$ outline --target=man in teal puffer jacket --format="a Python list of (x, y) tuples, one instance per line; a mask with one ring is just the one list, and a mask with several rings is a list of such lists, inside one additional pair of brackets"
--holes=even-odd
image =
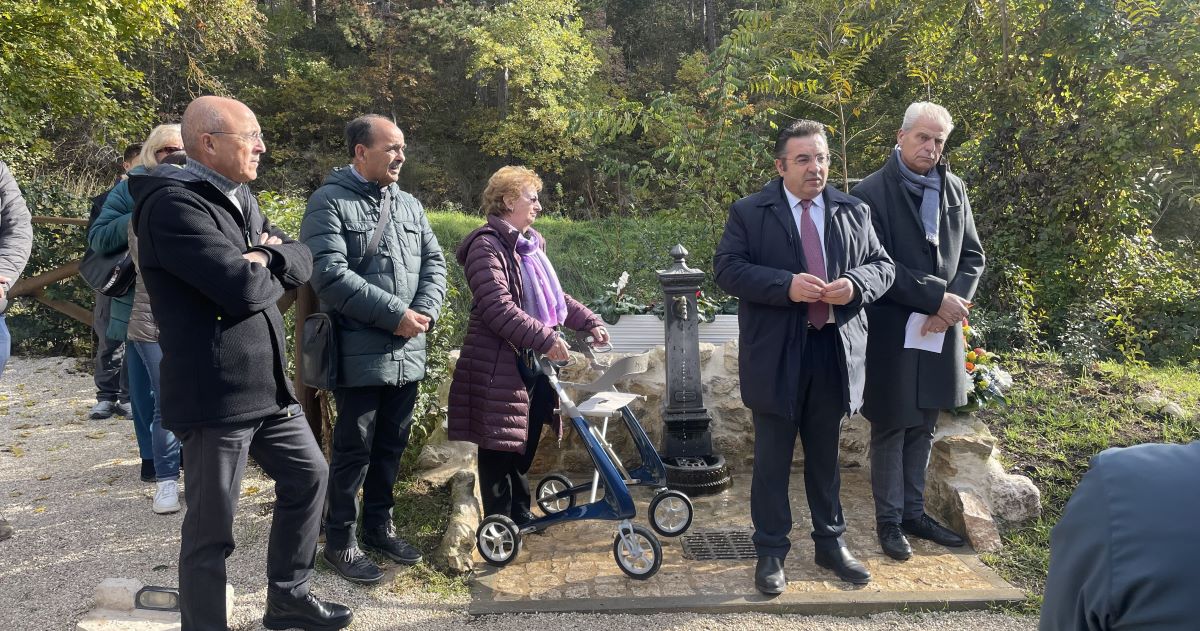
[[(438, 316), (446, 291), (445, 259), (419, 202), (396, 185), (404, 158), (404, 135), (392, 121), (375, 114), (352, 120), (345, 130), (351, 165), (335, 169), (309, 200), (300, 235), (313, 254), (312, 285), (325, 311), (333, 315), (338, 333), (338, 383), (334, 393), (339, 417), (334, 429), (327, 508), (325, 559), (347, 580), (371, 584), (383, 578), (379, 567), (360, 551), (353, 529), (358, 515), (356, 495), (363, 488), (361, 544), (399, 563), (414, 564), (422, 559), (420, 552), (396, 536), (392, 515), (393, 491), (401, 456), (407, 444), (420, 380), (425, 376), (426, 334)], [(377, 227), (384, 230), (373, 254), (366, 256)], [(386, 222), (380, 222), (381, 212), (390, 213)]]

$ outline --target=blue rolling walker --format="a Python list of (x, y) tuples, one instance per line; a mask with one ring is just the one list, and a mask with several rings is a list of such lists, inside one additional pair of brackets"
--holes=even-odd
[[(661, 568), (662, 549), (657, 535), (675, 537), (684, 533), (692, 524), (693, 510), (691, 501), (684, 493), (666, 488), (666, 470), (660, 457), (640, 423), (628, 406), (641, 395), (612, 391), (612, 385), (623, 377), (646, 371), (648, 356), (642, 355), (623, 358), (613, 363), (600, 378), (589, 384), (568, 384), (577, 389), (595, 394), (577, 406), (564, 390), (549, 359), (539, 358), (540, 367), (559, 396), (561, 416), (567, 417), (581, 438), (595, 468), (591, 481), (577, 485), (561, 473), (548, 475), (537, 485), (534, 497), (545, 516), (519, 527), (506, 515), (490, 515), (483, 520), (476, 532), (477, 548), (486, 562), (495, 566), (503, 566), (513, 561), (519, 553), (523, 536), (558, 524), (579, 520), (605, 520), (618, 522), (612, 549), (617, 566), (632, 579), (649, 579)], [(606, 438), (609, 419), (619, 414), (632, 438), (641, 461), (635, 469), (627, 470)], [(654, 531), (630, 521), (637, 514), (630, 486), (650, 486), (656, 491), (649, 505), (649, 521)], [(588, 493), (588, 503), (577, 504), (577, 496)], [(597, 499), (601, 487), (604, 494)]]

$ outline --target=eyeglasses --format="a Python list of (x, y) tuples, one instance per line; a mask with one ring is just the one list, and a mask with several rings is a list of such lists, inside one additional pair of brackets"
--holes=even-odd
[(248, 142), (253, 144), (261, 142), (265, 142), (265, 137), (261, 131), (249, 133), (244, 133), (221, 131), (211, 131), (206, 133), (212, 134), (237, 136)]
[(164, 153), (168, 154), (177, 152), (183, 150), (183, 148), (175, 146), (165, 146), (158, 149), (153, 154), (157, 156)]
[(814, 156), (811, 155), (801, 154), (790, 160), (792, 162), (798, 166), (803, 167), (807, 166), (814, 161), (817, 165), (826, 166), (830, 163), (831, 156), (828, 154), (818, 154)]

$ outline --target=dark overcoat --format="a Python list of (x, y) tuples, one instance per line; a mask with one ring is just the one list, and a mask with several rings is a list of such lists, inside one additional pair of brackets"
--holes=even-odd
[[(200, 427), (240, 423), (261, 419), (297, 402), (287, 369), (284, 319), (276, 305), (283, 293), (308, 281), (312, 266), (310, 250), (268, 222), (250, 195), (239, 195), (244, 212), (215, 186), (182, 169), (163, 168), (150, 175), (130, 179), (130, 190), (136, 203), (132, 217), (139, 243), (139, 266), (159, 328), (159, 340), (163, 353), (161, 368), (161, 404), (164, 427), (175, 432)], [(269, 258), (266, 267), (252, 263), (242, 256), (251, 250), (263, 252)], [(280, 238), (280, 244), (256, 245), (263, 233)]]
[[(714, 256), (715, 281), (724, 291), (739, 298), (739, 376), (743, 404), (755, 411), (792, 418), (801, 368), (800, 362), (807, 337), (807, 303), (792, 302), (787, 294), (793, 274), (807, 272), (799, 234), (779, 177), (774, 179), (759, 192), (736, 201), (731, 208), (724, 233)], [(862, 309), (883, 294), (891, 283), (894, 273), (891, 260), (874, 233), (867, 205), (829, 186), (824, 190), (827, 279), (848, 278), (856, 288), (855, 297), (850, 303), (832, 308), (839, 336), (843, 391), (841, 396), (846, 413), (856, 413), (862, 402), (867, 325)]]
[(937, 248), (927, 242), (920, 216), (919, 203), (902, 184), (897, 158), (894, 154), (883, 167), (860, 182), (851, 192), (870, 206), (875, 231), (896, 265), (896, 280), (882, 298), (867, 308), (871, 334), (867, 348), (866, 386), (863, 413), (872, 423), (883, 428), (914, 427), (925, 423), (921, 409), (952, 409), (965, 404), (970, 385), (964, 366), (961, 322), (947, 331), (941, 353), (903, 348), (906, 323), (912, 313), (936, 314), (947, 291), (972, 301), (986, 261), (976, 230), (965, 186), (960, 178), (949, 171), (944, 161), (936, 167), (943, 177), (939, 240)]
[[(457, 250), (456, 258), (461, 265), (473, 298), (467, 330), (450, 387), (448, 405), (448, 435), (451, 440), (469, 441), (491, 450), (524, 453), (528, 439), (529, 395), (517, 367), (516, 349), (531, 349), (543, 355), (553, 347), (555, 331), (521, 309), (522, 286), (519, 257), (516, 252), (517, 230), (499, 217), (489, 216), (488, 223), (467, 236)], [(600, 318), (568, 295), (566, 327), (576, 330), (590, 330), (602, 324)], [(554, 431), (560, 432), (561, 420), (554, 416)]]

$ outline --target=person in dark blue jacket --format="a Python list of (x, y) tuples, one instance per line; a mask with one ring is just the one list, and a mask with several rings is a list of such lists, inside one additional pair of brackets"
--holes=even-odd
[(816, 562), (848, 583), (865, 584), (871, 579), (868, 570), (851, 555), (842, 538), (846, 526), (840, 505), (839, 444), (841, 420), (862, 406), (867, 329), (864, 307), (884, 294), (894, 279), (894, 266), (872, 228), (869, 208), (857, 199), (826, 185), (830, 157), (823, 124), (801, 119), (781, 130), (774, 149), (778, 176), (757, 193), (734, 202), (714, 258), (715, 281), (724, 291), (739, 298), (739, 378), (743, 403), (752, 410), (755, 433), (751, 510), (758, 561), (755, 576), (756, 587), (765, 594), (780, 594), (787, 586), (782, 564), (791, 546), (788, 537), (792, 524), (788, 488), (796, 437), (800, 436), (804, 452), (805, 487), (812, 520)]
[(1171, 631), (1200, 628), (1200, 503), (1200, 440), (1189, 444), (1149, 444), (1107, 450), (1094, 457), (1090, 468), (1074, 492), (1050, 537), (1051, 556), (1039, 627), (1041, 631)]

